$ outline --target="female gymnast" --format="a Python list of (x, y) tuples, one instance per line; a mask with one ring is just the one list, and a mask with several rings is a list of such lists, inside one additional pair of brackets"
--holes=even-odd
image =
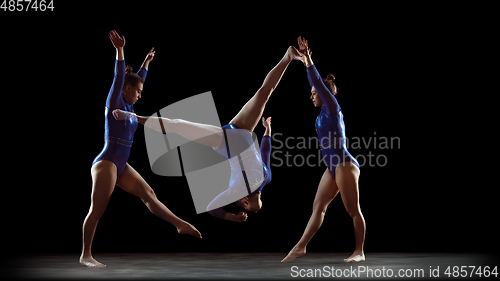
[(365, 234), (365, 222), (360, 209), (359, 200), (358, 181), (360, 173), (359, 165), (356, 159), (347, 151), (346, 144), (345, 128), (342, 111), (335, 97), (337, 90), (333, 74), (329, 74), (326, 79), (322, 79), (312, 61), (310, 50), (307, 46), (307, 41), (299, 36), (298, 41), (303, 61), (307, 68), (307, 75), (311, 88), (311, 99), (315, 107), (321, 107), (321, 111), (316, 120), (315, 126), (322, 150), (322, 154), (327, 166), (319, 184), (313, 205), (313, 211), (305, 230), (300, 240), (281, 262), (287, 262), (305, 254), (307, 244), (321, 226), (327, 207), (340, 191), (343, 203), (349, 215), (353, 218), (355, 237), (355, 252), (343, 261), (348, 262), (359, 262), (365, 260), (363, 249)]
[(119, 108), (129, 112), (134, 112), (134, 105), (141, 96), (144, 81), (146, 77), (149, 64), (155, 56), (154, 48), (150, 51), (137, 74), (131, 72), (129, 67), (125, 68), (124, 54), (125, 36), (121, 37), (114, 29), (110, 34), (110, 39), (116, 50), (115, 73), (113, 83), (107, 97), (105, 109), (105, 143), (103, 149), (93, 162), (91, 172), (93, 184), (91, 198), (91, 206), (83, 224), (83, 246), (80, 263), (89, 267), (105, 267), (105, 265), (95, 260), (91, 253), (91, 245), (98, 222), (105, 210), (116, 184), (126, 191), (141, 198), (151, 212), (166, 221), (171, 223), (176, 227), (179, 234), (189, 234), (201, 239), (201, 234), (190, 224), (177, 217), (157, 199), (152, 189), (146, 182), (127, 162), (132, 144), (135, 131), (137, 127), (137, 121), (131, 118), (121, 122), (117, 121), (109, 114), (115, 109)]
[[(271, 182), (272, 176), (270, 166), (271, 144), (271, 116), (266, 119), (262, 116), (262, 124), (265, 128), (265, 132), (262, 138), (260, 148), (260, 158), (252, 141), (247, 144), (251, 149), (242, 153), (239, 157), (231, 158), (231, 154), (235, 149), (228, 148), (221, 145), (217, 152), (222, 155), (230, 159), (231, 169), (231, 178), (229, 188), (216, 197), (208, 206), (209, 213), (218, 218), (239, 222), (245, 221), (248, 215), (244, 212), (240, 212), (236, 217), (224, 210), (225, 202), (230, 202), (232, 196), (241, 197), (240, 192), (246, 189), (241, 188), (241, 183), (245, 182), (245, 188), (247, 188), (246, 182), (249, 182), (247, 191), (248, 195), (234, 202), (247, 211), (252, 211), (256, 213), (262, 208), (261, 193), (263, 187)], [(244, 134), (242, 135), (249, 141), (253, 140)], [(240, 170), (242, 166), (245, 166), (245, 171)], [(240, 182), (240, 188), (237, 188), (237, 182)], [(234, 138), (235, 143), (239, 138)]]
[(271, 179), (269, 160), (271, 148), (270, 135), (271, 131), (270, 124), (272, 118), (262, 119), (266, 132), (261, 144), (261, 155), (257, 152), (251, 136), (262, 115), (267, 102), (276, 87), (289, 64), (293, 60), (300, 60), (301, 54), (291, 45), (281, 60), (267, 75), (261, 87), (229, 123), (221, 128), (216, 126), (191, 122), (180, 119), (173, 119), (154, 117), (144, 117), (138, 116), (134, 113), (116, 109), (113, 114), (117, 120), (125, 120), (131, 118), (137, 118), (138, 122), (151, 128), (164, 133), (176, 133), (188, 139), (213, 148), (217, 152), (230, 160), (231, 166), (231, 176), (228, 189), (217, 196), (209, 205), (207, 209), (211, 214), (219, 218), (231, 221), (242, 222), (247, 219), (247, 212), (241, 212), (235, 214), (227, 212), (222, 208), (227, 204), (235, 202), (247, 211), (257, 212), (262, 206), (260, 194), (262, 189)]

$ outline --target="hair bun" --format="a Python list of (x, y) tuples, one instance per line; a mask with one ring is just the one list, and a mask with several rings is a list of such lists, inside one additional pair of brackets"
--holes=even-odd
[(328, 80), (330, 80), (335, 81), (335, 77), (334, 74), (330, 73), (329, 73), (326, 78)]
[(338, 91), (338, 89), (335, 84), (335, 78), (334, 74), (330, 73), (324, 78), (323, 77), (323, 81), (325, 85), (330, 91), (333, 95), (337, 95)]
[(132, 73), (133, 72), (133, 68), (129, 65), (126, 65), (126, 73), (129, 74), (127, 73)]

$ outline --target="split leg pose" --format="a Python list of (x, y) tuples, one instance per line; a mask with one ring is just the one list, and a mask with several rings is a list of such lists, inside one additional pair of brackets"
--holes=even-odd
[(342, 111), (335, 97), (337, 93), (337, 88), (334, 82), (335, 77), (330, 73), (325, 80), (321, 78), (312, 61), (310, 51), (307, 47), (307, 41), (298, 37), (300, 51), (303, 55), (303, 61), (307, 68), (307, 74), (311, 89), (311, 99), (315, 107), (321, 107), (321, 111), (316, 120), (316, 128), (322, 151), (327, 167), (321, 179), (313, 205), (313, 211), (305, 230), (300, 240), (281, 262), (287, 262), (306, 254), (306, 247), (308, 243), (322, 224), (328, 206), (340, 191), (344, 206), (353, 220), (355, 236), (355, 252), (343, 261), (348, 262), (355, 262), (364, 261), (365, 257), (363, 249), (365, 236), (365, 222), (359, 204), (359, 196), (358, 181), (360, 173), (358, 161), (347, 151), (345, 140), (345, 128)]
[[(262, 85), (229, 123), (221, 128), (215, 126), (191, 122), (180, 119), (170, 119), (161, 117), (144, 117), (118, 109), (112, 112), (117, 121), (129, 118), (137, 118), (138, 122), (151, 128), (164, 133), (174, 132), (186, 138), (210, 147), (229, 159), (243, 151), (231, 150), (225, 141), (229, 130), (234, 130), (232, 143), (242, 143), (245, 149), (254, 146), (251, 135), (260, 120), (268, 100), (277, 86), (289, 64), (293, 60), (300, 60), (301, 55), (292, 45), (276, 66), (267, 74)], [(243, 195), (234, 194), (235, 187), (231, 186), (217, 197), (211, 204), (226, 202), (232, 192), (231, 198), (242, 198), (235, 202), (247, 211), (257, 212), (263, 206), (260, 197), (260, 191), (271, 179), (269, 163), (269, 157), (264, 156), (270, 153), (270, 137), (263, 136), (261, 150), (263, 156), (261, 157), (256, 150), (250, 151), (247, 156), (254, 159), (253, 163), (260, 163), (263, 170), (259, 182), (254, 191)], [(236, 215), (225, 211), (221, 207), (208, 211), (217, 218), (240, 222), (247, 220), (247, 215), (244, 211)], [(231, 178), (230, 183), (239, 183), (243, 182), (243, 177), (236, 179), (242, 172), (236, 169), (242, 165), (233, 165), (231, 169)], [(266, 129), (266, 135), (270, 136), (270, 129), (266, 125), (270, 125), (270, 118), (268, 122), (263, 119), (263, 124)], [(252, 177), (247, 174), (248, 178)]]
[(110, 31), (110, 38), (113, 45), (116, 49), (115, 77), (106, 101), (105, 116), (105, 144), (103, 149), (93, 162), (91, 170), (92, 182), (91, 206), (83, 224), (83, 245), (80, 263), (89, 267), (105, 267), (105, 265), (94, 259), (91, 252), (92, 243), (97, 225), (106, 208), (116, 185), (128, 192), (139, 197), (151, 212), (161, 218), (175, 226), (179, 234), (189, 234), (201, 239), (201, 234), (190, 224), (177, 217), (163, 204), (157, 198), (152, 189), (146, 182), (127, 162), (132, 144), (135, 131), (137, 127), (137, 121), (132, 118), (121, 122), (116, 120), (111, 116), (111, 112), (118, 108), (127, 112), (134, 112), (133, 106), (141, 96), (144, 81), (146, 77), (149, 64), (152, 60), (155, 53), (152, 48), (137, 74), (131, 72), (131, 68), (125, 67), (124, 54), (125, 37), (120, 37), (116, 31)]

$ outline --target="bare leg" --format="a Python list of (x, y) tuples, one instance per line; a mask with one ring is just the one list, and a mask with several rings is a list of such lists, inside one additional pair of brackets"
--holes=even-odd
[(281, 60), (267, 75), (261, 87), (247, 103), (243, 107), (240, 111), (229, 123), (234, 125), (240, 128), (248, 130), (252, 132), (260, 120), (266, 104), (272, 93), (277, 86), (289, 63), (294, 59), (290, 48)]
[(289, 253), (281, 262), (287, 262), (305, 254), (306, 254), (306, 246), (322, 224), (326, 210), (331, 201), (335, 198), (339, 191), (339, 190), (335, 181), (331, 175), (328, 169), (326, 169), (320, 181), (313, 205), (313, 211), (305, 230), (300, 240)]
[(136, 117), (138, 122), (157, 131), (164, 133), (176, 133), (188, 139), (213, 148), (214, 150), (218, 149), (222, 141), (223, 133), (221, 128), (216, 126), (192, 122), (180, 119), (172, 119), (156, 117), (149, 117), (137, 116), (136, 114), (124, 111), (116, 108), (113, 112), (114, 119), (120, 120), (129, 119), (131, 115)]
[(92, 257), (91, 248), (93, 239), (98, 222), (105, 210), (113, 192), (117, 177), (117, 169), (114, 163), (106, 160), (102, 160), (93, 165), (91, 170), (93, 185), (90, 210), (84, 221), (83, 228), (83, 246), (82, 253), (80, 257), (80, 263), (89, 267), (105, 267), (105, 265), (97, 261)]
[(170, 223), (176, 227), (179, 234), (189, 234), (201, 239), (201, 234), (195, 227), (179, 218), (175, 215), (162, 203), (158, 200), (153, 190), (135, 169), (134, 169), (127, 163), (123, 173), (118, 178), (117, 185), (126, 191), (141, 198), (144, 203), (153, 214)]
[(343, 261), (349, 262), (357, 262), (365, 260), (363, 249), (365, 237), (365, 227), (366, 229), (365, 221), (360, 209), (359, 201), (358, 178), (359, 180), (360, 171), (357, 166), (356, 166), (350, 162), (344, 162), (336, 167), (336, 181), (341, 194), (342, 200), (347, 211), (353, 219), (354, 226), (355, 242), (356, 245), (354, 253), (348, 258)]
[[(160, 118), (164, 129), (164, 133), (176, 133), (182, 136), (187, 139), (197, 142), (203, 145), (211, 147), (215, 150), (217, 150), (221, 144), (223, 136), (223, 132), (221, 128), (216, 126), (192, 122), (180, 119), (176, 119)], [(154, 122), (159, 122), (156, 120), (151, 120), (151, 117), (145, 124), (146, 126), (150, 126), (149, 123)]]

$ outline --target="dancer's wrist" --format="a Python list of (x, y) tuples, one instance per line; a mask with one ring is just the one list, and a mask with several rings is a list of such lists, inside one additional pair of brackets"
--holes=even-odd
[(124, 52), (123, 47), (118, 47), (120, 48), (116, 48), (116, 60), (121, 61), (125, 60), (124, 59)]
[(224, 219), (230, 221), (236, 221), (236, 215), (232, 213), (227, 212), (224, 218)]
[(145, 60), (142, 64), (141, 67), (142, 68), (148, 71), (148, 69), (150, 61), (146, 59)]
[(311, 67), (313, 65), (312, 58), (311, 60), (310, 56), (307, 56), (305, 60), (306, 66), (307, 67)]

